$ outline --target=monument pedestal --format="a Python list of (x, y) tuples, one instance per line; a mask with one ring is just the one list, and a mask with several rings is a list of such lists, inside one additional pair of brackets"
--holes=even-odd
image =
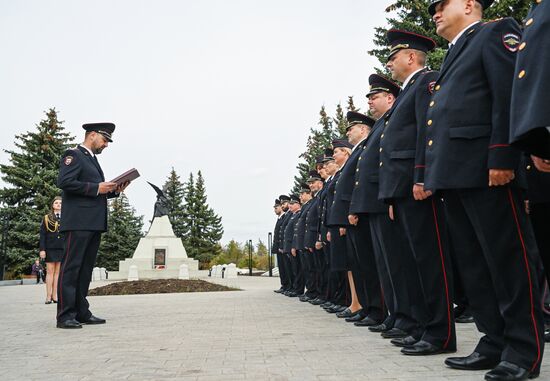
[(155, 279), (178, 278), (180, 265), (185, 264), (188, 266), (190, 277), (198, 276), (198, 261), (187, 257), (185, 249), (180, 238), (175, 236), (170, 222), (168, 216), (163, 216), (159, 217), (155, 217), (149, 230), (145, 237), (141, 238), (132, 258), (128, 258), (123, 261), (119, 261), (119, 271), (109, 272), (109, 280), (127, 280), (130, 266), (137, 266), (139, 279)]

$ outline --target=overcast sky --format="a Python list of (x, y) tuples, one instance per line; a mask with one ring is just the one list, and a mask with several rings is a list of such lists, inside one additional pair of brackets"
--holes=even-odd
[[(24, 1), (0, 0), (0, 104), (2, 119), (0, 149), (13, 149), (14, 136), (34, 129), (48, 108), (55, 107), (69, 132), (82, 139), (81, 125), (86, 122), (111, 121), (116, 124), (114, 142), (98, 157), (108, 180), (133, 166), (143, 175), (127, 191), (130, 202), (147, 221), (152, 217), (155, 194), (146, 181), (162, 186), (173, 166), (184, 181), (191, 171), (201, 170), (205, 178), (209, 203), (222, 218), (225, 232), (222, 242), (266, 239), (275, 222), (272, 207), (274, 197), (291, 189), (299, 154), (304, 150), (310, 127), (317, 125), (319, 108), (324, 104), (332, 115), (338, 102), (345, 104), (348, 95), (353, 95), (357, 106), (366, 111), (367, 78), (379, 63), (367, 53), (373, 46), (374, 27), (385, 25), (385, 8), (391, 1), (355, 0), (239, 0), (182, 0)], [(0, 161), (5, 164), (9, 157), (2, 151)]]

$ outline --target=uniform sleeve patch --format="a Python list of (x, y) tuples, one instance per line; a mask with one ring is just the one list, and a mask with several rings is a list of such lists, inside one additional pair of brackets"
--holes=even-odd
[(435, 87), (436, 81), (432, 81), (428, 83), (428, 91), (431, 95), (432, 94), (434, 93), (434, 89)]
[(64, 159), (64, 163), (67, 167), (68, 166), (72, 163), (73, 159), (73, 156), (66, 156)]
[(520, 37), (516, 34), (512, 33), (508, 33), (504, 35), (503, 34), (502, 41), (506, 49), (512, 52), (516, 52), (518, 50), (520, 42)]

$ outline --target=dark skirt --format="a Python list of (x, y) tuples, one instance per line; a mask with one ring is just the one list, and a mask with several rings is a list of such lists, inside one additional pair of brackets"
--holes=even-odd
[(329, 231), (331, 235), (330, 250), (330, 271), (349, 271), (349, 265), (347, 259), (347, 251), (346, 236), (339, 236), (339, 228), (335, 228), (331, 227)]
[(64, 249), (47, 249), (46, 252), (46, 257), (45, 262), (49, 263), (56, 262), (61, 262), (63, 258), (64, 253)]

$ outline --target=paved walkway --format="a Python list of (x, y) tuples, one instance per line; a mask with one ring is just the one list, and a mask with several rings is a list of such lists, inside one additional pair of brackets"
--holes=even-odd
[[(278, 278), (239, 277), (237, 285), (246, 291), (205, 293), (90, 297), (94, 314), (108, 319), (107, 325), (87, 326), (79, 330), (61, 330), (55, 328), (55, 305), (44, 305), (44, 285), (8, 286), (0, 288), (0, 380), (300, 380), (462, 380), (482, 380), (484, 372), (465, 372), (448, 369), (443, 365), (444, 355), (421, 358), (402, 356), (398, 349), (376, 334), (344, 322), (314, 306), (271, 292), (278, 284)], [(473, 323), (457, 326), (459, 338), (459, 355), (469, 355), (478, 336)], [(540, 380), (550, 380), (550, 362), (546, 356)]]

